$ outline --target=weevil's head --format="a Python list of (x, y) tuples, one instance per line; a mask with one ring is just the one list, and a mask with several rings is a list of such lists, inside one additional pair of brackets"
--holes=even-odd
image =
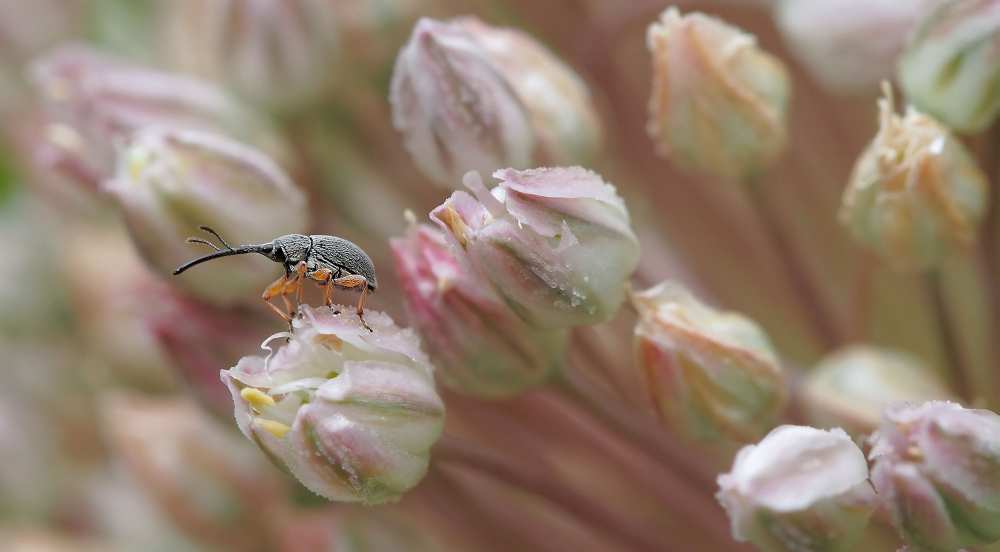
[(290, 234), (276, 238), (271, 243), (260, 244), (260, 253), (274, 261), (289, 266), (294, 266), (298, 263), (307, 259), (310, 251), (312, 242), (309, 236), (300, 234)]

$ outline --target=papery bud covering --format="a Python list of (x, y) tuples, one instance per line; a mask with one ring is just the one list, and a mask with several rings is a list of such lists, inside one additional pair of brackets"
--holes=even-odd
[(880, 127), (875, 137), (857, 161), (844, 194), (839, 219), (859, 242), (872, 249), (896, 270), (921, 270), (935, 267), (956, 249), (969, 249), (974, 242), (976, 226), (984, 216), (988, 205), (987, 179), (965, 147), (942, 124), (910, 107), (903, 117), (894, 112), (890, 89), (886, 86), (886, 97), (879, 101)]
[(825, 358), (809, 373), (801, 390), (803, 397), (802, 403), (811, 422), (821, 426), (840, 426), (855, 434), (866, 434), (877, 429), (884, 408), (898, 402), (919, 402), (938, 399), (950, 399), (952, 395), (947, 386), (928, 366), (915, 356), (897, 351), (862, 345), (855, 345), (836, 351)]
[(721, 312), (707, 306), (678, 284), (669, 281), (633, 295), (632, 301), (639, 313), (634, 340), (635, 361), (655, 408), (667, 424), (686, 435), (700, 439), (726, 439), (739, 442), (753, 441), (772, 427), (786, 401), (785, 376), (767, 336), (755, 322), (737, 313)]
[(339, 306), (340, 314), (329, 308), (302, 307), (288, 343), (270, 357), (246, 356), (232, 369), (222, 371), (222, 378), (232, 394), (236, 419), (241, 431), (278, 465), (286, 467), (306, 488), (330, 500), (371, 504), (394, 501), (420, 481), (428, 467), (430, 449), (443, 429), (444, 406), (434, 387), (433, 369), (419, 347), (419, 340), (411, 330), (400, 330), (386, 314), (368, 310), (364, 318), (373, 331), (366, 328), (348, 307)]
[(989, 544), (1000, 540), (1000, 416), (991, 411), (965, 409), (955, 403), (936, 401), (915, 405), (903, 405), (886, 409), (880, 430), (872, 438), (872, 479), (882, 505), (889, 513), (896, 530), (918, 551), (950, 552), (965, 547)]
[(717, 19), (698, 13), (683, 15), (674, 7), (670, 7), (647, 30), (647, 45), (652, 55), (653, 86), (648, 128), (662, 155), (684, 169), (736, 179), (750, 176), (767, 167), (786, 147), (786, 113), (790, 87), (785, 68), (778, 59), (760, 49), (754, 37)]
[(399, 53), (392, 78), (390, 98), (394, 125), (402, 134), (405, 146), (422, 172), (433, 181), (448, 187), (457, 187), (466, 171), (474, 171), (489, 174), (503, 167), (525, 168), (530, 165), (535, 145), (529, 113), (514, 89), (473, 34), (460, 22), (442, 22), (424, 18), (417, 22), (409, 42)]
[(432, 211), (431, 217), (449, 234), (475, 270), (492, 283), (497, 293), (521, 318), (538, 327), (559, 328), (598, 323), (613, 317), (624, 298), (624, 283), (637, 266), (639, 254), (638, 240), (631, 228), (627, 209), (614, 188), (595, 173), (578, 167), (525, 170), (504, 169), (493, 174), (501, 183), (489, 192), (477, 174), (471, 173), (463, 180), (476, 196), (457, 191), (443, 204)]
[(337, 12), (340, 2), (325, 0), (250, 0), (230, 1), (172, 0), (164, 4), (165, 27), (164, 39), (167, 58), (179, 69), (225, 83), (243, 97), (277, 108), (294, 108), (315, 100), (328, 88), (335, 74), (336, 61), (340, 54)]
[(875, 494), (868, 480), (868, 467), (863, 453), (845, 432), (839, 428), (826, 431), (804, 426), (785, 425), (774, 429), (759, 444), (746, 446), (738, 453), (731, 472), (718, 476), (720, 490), (717, 496), (729, 515), (734, 538), (751, 542), (764, 552), (846, 552), (851, 550), (867, 525), (875, 506)]
[(988, 127), (1000, 112), (1000, 0), (952, 0), (946, 2), (927, 16), (901, 58), (899, 66), (899, 80), (908, 99), (921, 110), (932, 115), (953, 129), (968, 132), (979, 132)]
[[(144, 257), (159, 274), (168, 274), (184, 262), (205, 253), (204, 249), (185, 243), (185, 237), (197, 232), (200, 225), (208, 225), (235, 243), (263, 243), (281, 235), (299, 231), (308, 225), (308, 215), (303, 194), (276, 164), (261, 152), (218, 135), (202, 131), (149, 128), (138, 134), (120, 154), (115, 178), (107, 183), (107, 190), (118, 200), (133, 239)], [(265, 259), (246, 256), (234, 256), (217, 260), (214, 269), (194, 269), (173, 280), (185, 289), (206, 300), (221, 303), (253, 299), (275, 276)]]
[(393, 239), (391, 244), (410, 319), (421, 336), (443, 382), (459, 392), (485, 397), (510, 397), (542, 382), (561, 365), (567, 341), (566, 330), (544, 330), (531, 327), (517, 316), (494, 292), (488, 282), (457, 258), (441, 232), (431, 227), (413, 225), (403, 238)]

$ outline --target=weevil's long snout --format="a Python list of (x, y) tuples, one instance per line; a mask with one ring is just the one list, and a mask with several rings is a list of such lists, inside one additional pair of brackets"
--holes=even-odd
[(266, 255), (273, 249), (273, 244), (269, 243), (265, 244), (259, 244), (243, 245), (230, 249), (223, 249), (192, 260), (182, 265), (174, 270), (173, 274), (178, 275), (190, 268), (201, 263), (221, 257), (251, 253), (258, 253)]

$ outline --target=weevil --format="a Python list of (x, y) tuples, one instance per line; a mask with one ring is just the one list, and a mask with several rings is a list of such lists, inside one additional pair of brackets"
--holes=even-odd
[[(329, 235), (315, 235), (291, 234), (278, 237), (268, 243), (240, 245), (234, 248), (214, 230), (206, 225), (199, 228), (215, 237), (221, 245), (196, 237), (187, 238), (187, 242), (208, 245), (216, 251), (192, 260), (178, 267), (172, 274), (178, 275), (192, 267), (207, 261), (227, 256), (254, 253), (260, 254), (284, 266), (285, 274), (266, 287), (261, 297), (269, 307), (290, 324), (298, 304), (301, 303), (305, 279), (311, 279), (324, 288), (324, 305), (333, 307), (332, 292), (334, 287), (346, 289), (361, 289), (356, 312), (365, 328), (372, 331), (364, 320), (364, 304), (369, 293), (375, 293), (377, 282), (374, 265), (369, 256), (357, 245), (345, 239)], [(271, 301), (276, 297), (281, 297), (286, 307), (285, 312)], [(296, 303), (294, 307), (288, 297), (294, 295)]]

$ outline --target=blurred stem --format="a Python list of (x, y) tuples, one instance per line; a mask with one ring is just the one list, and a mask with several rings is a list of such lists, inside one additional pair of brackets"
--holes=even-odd
[(941, 270), (931, 270), (925, 276), (931, 307), (938, 325), (942, 343), (948, 364), (948, 373), (952, 375), (952, 382), (955, 390), (960, 397), (967, 401), (971, 401), (973, 397), (967, 370), (955, 331), (955, 324), (948, 307)]
[(793, 292), (798, 296), (804, 315), (823, 344), (829, 350), (842, 341), (840, 333), (834, 325), (834, 320), (821, 294), (810, 277), (800, 257), (791, 243), (786, 237), (784, 230), (780, 225), (777, 215), (772, 209), (762, 185), (759, 177), (748, 177), (745, 182), (748, 197), (767, 239), (771, 244), (784, 265), (784, 272), (788, 277)]

